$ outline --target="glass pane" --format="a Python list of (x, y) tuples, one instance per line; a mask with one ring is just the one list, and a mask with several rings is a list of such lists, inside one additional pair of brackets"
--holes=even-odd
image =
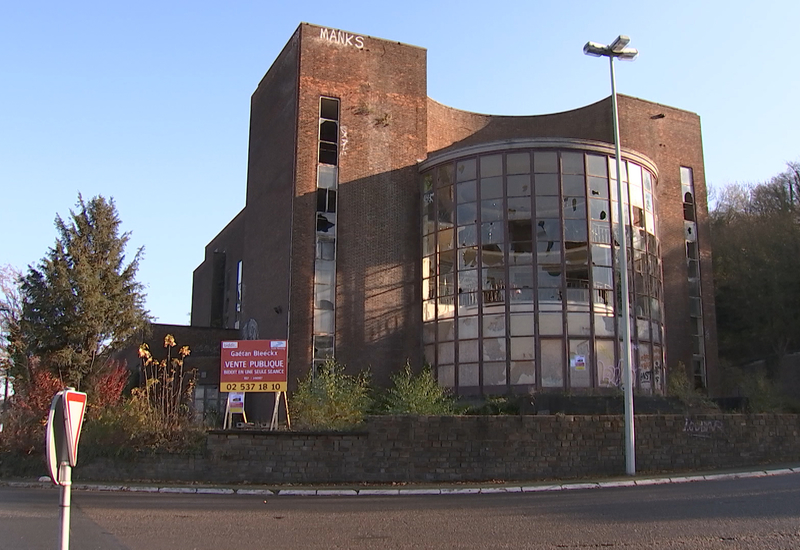
[(567, 174), (584, 174), (584, 157), (583, 153), (566, 152), (562, 152), (561, 155), (562, 173)]
[(457, 165), (456, 174), (458, 182), (472, 180), (476, 179), (476, 159), (469, 159), (467, 160), (459, 161)]
[(593, 242), (597, 242), (609, 244), (611, 243), (611, 231), (610, 226), (608, 222), (603, 222), (591, 221), (591, 236)]
[(465, 317), (463, 318), (459, 318), (458, 325), (458, 335), (459, 339), (469, 339), (473, 338), (477, 339), (479, 337), (478, 330), (478, 317)]
[(480, 170), (481, 178), (484, 178), (494, 176), (502, 176), (502, 155), (492, 155), (490, 156), (484, 156), (480, 157)]
[(453, 228), (441, 228), (438, 234), (438, 240), (439, 250), (442, 251), (450, 250), (454, 248), (454, 232)]
[(534, 321), (534, 316), (530, 313), (510, 313), (510, 334), (513, 336), (533, 336), (535, 328)]
[(435, 323), (425, 323), (423, 326), (423, 344), (435, 343), (436, 337), (437, 327)]
[(542, 152), (536, 151), (534, 154), (534, 171), (537, 173), (552, 173), (554, 174), (558, 172), (558, 160), (556, 152)]
[(314, 332), (318, 334), (332, 334), (334, 325), (334, 311), (326, 309), (314, 309)]
[(574, 388), (583, 388), (591, 386), (591, 370), (589, 367), (589, 350), (590, 340), (580, 340), (570, 339), (569, 343), (570, 353), (569, 361), (570, 371), (570, 386)]
[(588, 154), (587, 156), (588, 166), (588, 173), (592, 175), (599, 176), (608, 176), (608, 157), (604, 156), (600, 156)]
[(590, 315), (586, 313), (568, 312), (567, 316), (568, 334), (573, 335), (581, 335), (590, 336)]
[(502, 314), (483, 315), (483, 335), (485, 338), (490, 337), (505, 337), (506, 335), (505, 315)]
[(455, 252), (451, 250), (442, 252), (438, 256), (438, 274), (445, 274), (455, 272), (454, 265)]
[(460, 204), (471, 202), (475, 202), (477, 199), (477, 186), (476, 181), (472, 180), (471, 181), (461, 182), (456, 185), (457, 202)]
[(482, 199), (497, 198), (503, 196), (503, 181), (502, 177), (495, 177), (487, 178), (485, 177), (480, 180), (480, 194)]
[(483, 340), (483, 361), (505, 361), (506, 357), (506, 338), (490, 338)]
[(467, 247), (469, 248), (458, 249), (458, 266), (459, 270), (467, 268), (472, 268), (477, 267), (477, 247)]
[(531, 336), (519, 336), (511, 338), (511, 360), (526, 360), (533, 361), (535, 358), (535, 339)]
[(539, 335), (559, 335), (563, 334), (563, 327), (562, 323), (563, 319), (562, 313), (558, 312), (541, 312), (539, 315)]
[(530, 265), (532, 262), (532, 244), (529, 240), (522, 242), (511, 242), (509, 246), (509, 265)]
[(478, 277), (477, 270), (473, 269), (469, 269), (467, 270), (460, 270), (458, 273), (458, 289), (459, 293), (466, 292), (473, 292), (478, 290)]
[(556, 219), (541, 219), (537, 221), (536, 236), (537, 241), (556, 242), (561, 240), (561, 234), (559, 221)]
[(447, 365), (445, 366), (438, 366), (436, 370), (437, 374), (437, 380), (439, 385), (446, 388), (451, 388), (455, 386), (455, 369), (453, 365)]
[(615, 334), (615, 319), (612, 315), (598, 314), (594, 314), (594, 322), (595, 336), (599, 337), (604, 336), (609, 336), (613, 337)]
[(537, 277), (538, 287), (548, 287), (546, 288), (560, 287), (562, 283), (561, 274), (561, 268), (560, 264), (543, 265), (539, 264), (537, 271)]
[(534, 385), (536, 382), (536, 378), (535, 365), (534, 361), (511, 361), (511, 385)]
[(535, 174), (535, 183), (534, 187), (536, 195), (559, 195), (559, 185), (558, 176), (555, 174)]
[(478, 361), (478, 340), (459, 340), (458, 344), (459, 356), (459, 363), (464, 362), (474, 362)]
[(530, 154), (526, 152), (524, 153), (511, 153), (507, 154), (506, 158), (507, 174), (530, 174)]
[(520, 198), (511, 198), (507, 199), (508, 220), (529, 220), (532, 218), (531, 209), (531, 202), (529, 197), (522, 197)]
[[(536, 198), (536, 214), (537, 218), (558, 218), (561, 205), (558, 197), (552, 196), (542, 196)], [(552, 220), (557, 224), (558, 220)]]
[(588, 237), (587, 222), (584, 220), (570, 220), (568, 219), (564, 221), (564, 241), (583, 242), (588, 242)]
[(487, 200), (481, 201), (481, 218), (483, 222), (503, 220), (503, 201), (500, 199), (493, 199), (491, 200)]
[(447, 164), (439, 167), (437, 173), (438, 180), (437, 187), (445, 187), (453, 185), (453, 168), (452, 164)]
[(583, 175), (564, 175), (562, 178), (562, 186), (564, 195), (586, 196), (585, 179)]
[(595, 345), (595, 358), (598, 381), (598, 385), (602, 387), (620, 387), (620, 375), (614, 359), (614, 342), (611, 340), (596, 340)]
[(591, 199), (589, 204), (590, 206), (590, 216), (592, 220), (610, 221), (610, 206), (608, 201), (599, 199)]
[(435, 300), (424, 300), (423, 303), (423, 321), (429, 321), (435, 319)]
[(338, 170), (336, 166), (324, 165), (318, 165), (318, 170), (317, 185), (319, 188), (332, 189), (336, 189), (337, 179), (337, 174)]
[(452, 298), (449, 300), (439, 300), (437, 304), (437, 315), (439, 319), (452, 318), (454, 315), (454, 306)]
[(454, 342), (447, 342), (445, 343), (440, 343), (437, 345), (438, 353), (438, 364), (450, 364), (454, 363)]
[(481, 241), (482, 245), (503, 243), (505, 241), (504, 226), (502, 222), (497, 221), (495, 222), (483, 223), (481, 226)]
[(507, 177), (507, 196), (530, 196), (531, 194), (530, 175), (515, 175)]
[(437, 218), (440, 224), (453, 224), (453, 201), (452, 199), (453, 189), (452, 185), (447, 187), (441, 188), (436, 192), (437, 200)]
[(649, 345), (639, 345), (639, 386), (642, 391), (649, 393), (652, 391), (653, 383), (652, 358)]
[(458, 308), (459, 316), (473, 315), (477, 315), (478, 311), (478, 292), (464, 292), (458, 294)]
[(460, 364), (458, 368), (459, 379), (458, 384), (460, 387), (479, 386), (479, 368), (477, 364)]
[(482, 270), (482, 290), (503, 290), (505, 287), (505, 271), (502, 266), (497, 267), (484, 267)]
[(457, 232), (458, 236), (458, 247), (461, 248), (465, 247), (474, 246), (477, 244), (477, 238), (476, 225), (468, 225), (463, 227), (458, 228)]
[(542, 387), (563, 387), (564, 379), (563, 369), (564, 361), (562, 346), (562, 342), (558, 340), (545, 339), (541, 341), (541, 365)]
[(563, 200), (563, 214), (565, 219), (586, 219), (586, 200), (584, 197), (572, 196), (565, 196)]
[(504, 386), (507, 384), (506, 369), (505, 363), (484, 363), (483, 368), (483, 382), (484, 386)]
[(612, 251), (610, 246), (598, 244), (592, 244), (592, 264), (596, 266), (612, 266)]

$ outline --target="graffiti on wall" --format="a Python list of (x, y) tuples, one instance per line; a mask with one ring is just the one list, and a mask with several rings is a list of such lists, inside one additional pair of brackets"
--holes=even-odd
[(685, 422), (683, 432), (695, 437), (710, 438), (715, 433), (720, 433), (724, 432), (724, 424), (722, 420), (696, 420), (689, 417), (685, 417)]

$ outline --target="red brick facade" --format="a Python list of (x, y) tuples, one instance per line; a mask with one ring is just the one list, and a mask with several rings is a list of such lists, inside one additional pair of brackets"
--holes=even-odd
[[(206, 261), (195, 270), (191, 324), (205, 327), (220, 319), (225, 328), (233, 328), (236, 317), (236, 266), (243, 261), (241, 326), (251, 319), (257, 323), (259, 338), (288, 338), (292, 382), (311, 368), (314, 305), (315, 232), (320, 96), (340, 100), (335, 320), (336, 358), (353, 371), (370, 368), (376, 383), (383, 384), (407, 359), (417, 366), (422, 360), (421, 257), (421, 193), (418, 163), (432, 155), (510, 139), (565, 138), (609, 143), (613, 141), (610, 99), (564, 113), (519, 117), (480, 115), (443, 106), (427, 97), (426, 50), (396, 42), (305, 24), (301, 24), (253, 94), (246, 207), (206, 249)], [(694, 169), (706, 337), (706, 358), (710, 391), (717, 387), (716, 338), (700, 123), (698, 115), (630, 97), (620, 96), (620, 123), (623, 148), (647, 157), (657, 166), (657, 185), (665, 294), (666, 367), (691, 362), (680, 165)], [(222, 285), (214, 286), (214, 252), (224, 253), (224, 297), (211, 299)]]

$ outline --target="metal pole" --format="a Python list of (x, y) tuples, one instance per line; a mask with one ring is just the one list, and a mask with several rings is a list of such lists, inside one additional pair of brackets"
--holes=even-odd
[(613, 55), (609, 55), (612, 92), (612, 104), (616, 163), (618, 220), (620, 236), (620, 260), (621, 324), (623, 344), (622, 355), (625, 420), (624, 434), (625, 444), (626, 470), (627, 475), (635, 475), (635, 442), (633, 401), (630, 320), (630, 310), (628, 284), (627, 236), (623, 205), (623, 187), (621, 165), (621, 153), (619, 127), (617, 98)]
[(71, 485), (71, 467), (68, 462), (61, 462), (59, 465), (59, 482), (61, 486), (60, 513), (61, 511), (61, 529), (60, 550), (69, 550), (70, 528)]

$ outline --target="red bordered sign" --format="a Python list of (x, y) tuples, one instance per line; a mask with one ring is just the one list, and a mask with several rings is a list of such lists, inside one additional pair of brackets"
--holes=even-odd
[(241, 340), (239, 341), (221, 341), (220, 391), (227, 392), (285, 392), (287, 385), (287, 340)]

